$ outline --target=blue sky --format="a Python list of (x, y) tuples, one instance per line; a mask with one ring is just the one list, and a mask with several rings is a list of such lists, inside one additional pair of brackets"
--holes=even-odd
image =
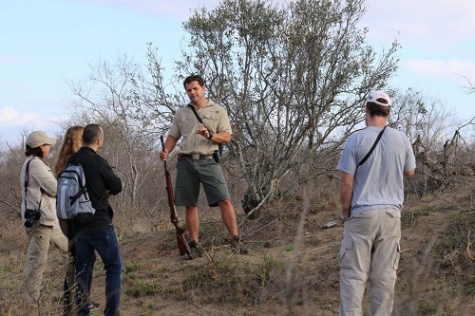
[[(21, 131), (41, 129), (54, 134), (60, 127), (54, 122), (70, 116), (66, 106), (73, 98), (66, 81), (85, 78), (89, 72), (88, 64), (103, 60), (113, 60), (119, 52), (132, 56), (138, 61), (143, 60), (147, 42), (151, 42), (157, 47), (162, 58), (162, 66), (171, 72), (174, 60), (179, 58), (185, 34), (182, 25), (193, 9), (205, 5), (210, 9), (218, 4), (218, 0), (19, 0), (0, 2), (0, 144), (15, 143), (21, 140)], [(378, 49), (382, 47), (388, 48), (393, 39), (398, 37), (402, 45), (400, 53), (400, 70), (391, 83), (398, 88), (414, 87), (440, 100), (466, 121), (475, 116), (475, 94), (467, 96), (462, 87), (467, 83), (461, 76), (466, 76), (475, 84), (475, 2), (471, 0), (367, 0), (367, 14), (360, 24), (369, 28), (368, 40)]]

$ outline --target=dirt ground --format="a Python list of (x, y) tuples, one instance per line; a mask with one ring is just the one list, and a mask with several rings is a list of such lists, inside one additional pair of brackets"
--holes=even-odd
[[(130, 273), (125, 272), (124, 289), (136, 286), (135, 280), (144, 280), (157, 286), (156, 295), (124, 295), (121, 315), (337, 315), (339, 303), (339, 270), (336, 258), (343, 232), (343, 226), (338, 217), (339, 211), (318, 211), (311, 208), (303, 219), (302, 211), (263, 215), (259, 220), (246, 223), (241, 227), (247, 238), (246, 247), (250, 250), (248, 255), (233, 255), (227, 245), (220, 243), (218, 238), (223, 232), (212, 231), (221, 225), (218, 219), (203, 225), (204, 237), (202, 241), (207, 255), (189, 263), (179, 257), (173, 239), (173, 230), (152, 234), (142, 234), (124, 243), (122, 247), (124, 261), (136, 264), (138, 268)], [(449, 284), (461, 281), (456, 278), (473, 278), (462, 273), (451, 276), (451, 272), (439, 273), (441, 260), (447, 264), (446, 255), (452, 255), (455, 261), (464, 256), (462, 245), (460, 249), (445, 249), (442, 259), (436, 249), (459, 214), (464, 211), (459, 208), (451, 208), (450, 202), (444, 207), (439, 200), (429, 200), (407, 205), (405, 212), (401, 244), (401, 257), (396, 288), (395, 315), (471, 315), (474, 306), (471, 292), (464, 297)], [(333, 227), (326, 228), (328, 222), (336, 223)], [(466, 265), (474, 265), (465, 256)], [(367, 296), (365, 302), (368, 311)]]
[[(234, 255), (225, 241), (225, 232), (217, 214), (202, 222), (201, 241), (206, 256), (188, 262), (179, 256), (171, 225), (155, 233), (143, 232), (119, 236), (124, 265), (121, 316), (154, 315), (222, 315), (237, 316), (260, 315), (337, 315), (339, 303), (339, 270), (336, 258), (343, 232), (343, 226), (339, 219), (339, 211), (320, 210), (313, 206), (303, 207), (296, 203), (283, 210), (264, 210), (258, 219), (249, 221), (238, 220), (249, 253), (245, 255)], [(445, 200), (432, 196), (424, 201), (408, 202), (404, 210), (402, 225), (401, 257), (396, 288), (395, 315), (472, 315), (475, 305), (474, 263), (471, 259), (470, 229), (474, 229), (469, 197), (458, 197), (454, 195)], [(0, 315), (21, 315), (23, 269), (27, 242), (20, 235), (15, 241), (2, 239), (0, 247), (0, 268), (2, 275)], [(50, 256), (51, 266), (45, 274), (46, 284), (44, 291), (46, 315), (60, 315), (60, 307), (56, 303), (62, 275), (58, 252)], [(94, 300), (105, 306), (104, 293), (105, 274), (99, 258), (95, 267), (92, 294)], [(334, 222), (335, 226), (325, 227), (328, 222)], [(365, 297), (366, 315), (369, 309)], [(100, 311), (92, 315), (102, 315)]]

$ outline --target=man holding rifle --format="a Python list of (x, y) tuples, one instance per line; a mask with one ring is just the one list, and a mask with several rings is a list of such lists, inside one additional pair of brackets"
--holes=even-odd
[(393, 307), (395, 283), (400, 251), (401, 225), (400, 221), (404, 194), (403, 176), (413, 176), (416, 167), (414, 154), (410, 142), (404, 133), (386, 126), (386, 122), (389, 117), (391, 106), (391, 100), (387, 94), (380, 91), (370, 93), (366, 105), (366, 128), (350, 136), (346, 144), (337, 167), (341, 172), (340, 193), (342, 217), (344, 224), (344, 235), (339, 254), (340, 272), (340, 315), (363, 315), (362, 302), (366, 285), (369, 280), (371, 293), (371, 315), (391, 315)]
[(232, 248), (235, 253), (245, 253), (238, 232), (235, 211), (231, 202), (227, 186), (220, 165), (213, 157), (213, 153), (218, 150), (218, 144), (230, 143), (232, 131), (227, 113), (224, 108), (205, 97), (205, 82), (199, 75), (191, 75), (184, 80), (184, 87), (191, 103), (177, 111), (163, 149), (160, 153), (160, 159), (166, 161), (169, 153), (173, 151), (179, 139), (183, 137), (178, 155), (177, 174), (175, 187), (175, 200), (176, 206), (186, 206), (186, 222), (191, 241), (189, 242), (190, 252), (185, 254), (185, 260), (191, 260), (202, 256), (202, 250), (199, 246), (199, 228), (200, 224), (197, 204), (199, 195), (200, 183), (202, 183), (210, 207), (219, 206), (221, 213), (222, 219), (230, 235)]

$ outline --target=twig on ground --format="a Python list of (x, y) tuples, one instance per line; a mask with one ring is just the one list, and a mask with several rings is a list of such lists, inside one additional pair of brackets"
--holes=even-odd
[(467, 256), (471, 261), (475, 261), (475, 257), (474, 257), (470, 254), (471, 250), (472, 241), (471, 243), (470, 240), (470, 231), (468, 231), (467, 242), (466, 250)]

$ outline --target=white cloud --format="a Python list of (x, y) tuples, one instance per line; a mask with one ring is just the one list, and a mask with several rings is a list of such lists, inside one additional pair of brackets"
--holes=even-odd
[(27, 88), (25, 84), (20, 82), (16, 82), (3, 80), (0, 80), (0, 89), (9, 90), (18, 90), (25, 89)]
[(400, 34), (401, 42), (405, 45), (409, 44), (411, 45), (418, 44), (427, 48), (442, 49), (451, 49), (450, 45), (461, 42), (471, 43), (475, 38), (475, 6), (473, 0), (459, 0), (455, 1), (443, 0), (387, 0), (383, 1), (377, 0), (371, 0), (367, 2), (367, 12), (363, 18), (362, 25), (368, 26), (371, 36), (376, 38), (381, 41), (390, 41)]
[[(444, 0), (366, 0), (367, 11), (363, 17), (361, 26), (368, 26), (371, 36), (385, 44), (392, 41), (399, 33), (403, 45), (417, 43), (440, 49), (449, 44), (469, 39), (475, 39), (475, 6), (472, 0), (458, 0), (454, 1)], [(194, 9), (204, 7), (211, 9), (219, 5), (220, 0), (75, 0), (80, 2), (118, 8), (128, 8), (134, 10), (156, 14), (173, 16), (186, 19)], [(281, 0), (277, 2), (287, 2)]]
[(188, 17), (193, 10), (197, 8), (205, 7), (209, 9), (216, 7), (219, 3), (219, 0), (143, 0), (79, 0), (80, 2), (93, 3), (107, 6), (131, 8), (135, 10), (154, 13), (158, 14), (178, 16), (179, 17), (184, 18)]
[(411, 60), (403, 62), (401, 66), (405, 69), (417, 75), (434, 77), (440, 79), (446, 79), (466, 81), (463, 77), (467, 77), (470, 81), (474, 82), (475, 72), (475, 62), (472, 60), (458, 60), (454, 59), (444, 60), (439, 59), (429, 60), (418, 59), (416, 60)]
[(39, 117), (40, 116), (36, 113), (30, 112), (21, 114), (20, 112), (11, 107), (1, 107), (0, 110), (0, 122), (3, 126), (7, 125), (12, 126), (20, 126), (25, 124), (26, 123), (33, 121)]
[(2, 107), (4, 108), (0, 108), (0, 123), (4, 123), (10, 121), (14, 119), (19, 115), (18, 111), (15, 110), (11, 107)]
[(14, 146), (20, 144), (23, 135), (25, 135), (34, 130), (43, 130), (52, 136), (57, 134), (63, 132), (59, 125), (52, 122), (51, 116), (33, 112), (22, 112), (12, 107), (0, 107), (0, 149), (3, 142)]
[(27, 61), (27, 59), (23, 57), (11, 55), (0, 55), (0, 64), (12, 64), (19, 63)]

